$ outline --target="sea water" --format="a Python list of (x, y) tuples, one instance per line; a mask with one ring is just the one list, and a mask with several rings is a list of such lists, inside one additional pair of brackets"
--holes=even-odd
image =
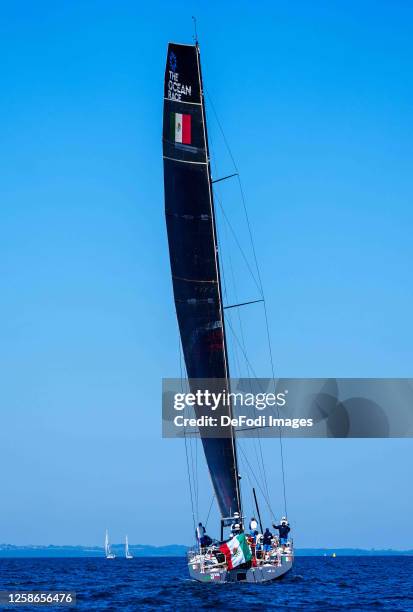
[[(283, 578), (273, 583), (263, 585), (237, 584), (200, 584), (189, 579), (185, 559), (160, 557), (108, 560), (101, 558), (0, 559), (0, 590), (30, 590), (75, 591), (77, 595), (76, 608), (59, 608), (63, 610), (92, 611), (189, 610), (243, 610), (336, 611), (358, 611), (383, 610), (413, 611), (413, 557), (338, 557), (296, 557), (294, 569)], [(18, 606), (22, 610), (46, 609), (26, 606)]]

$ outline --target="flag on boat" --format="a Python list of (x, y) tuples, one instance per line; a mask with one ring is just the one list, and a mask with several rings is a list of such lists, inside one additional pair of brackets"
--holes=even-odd
[(221, 544), (220, 550), (225, 556), (229, 570), (251, 560), (252, 554), (251, 550), (246, 538), (245, 534), (239, 534), (226, 543)]
[(189, 114), (176, 113), (172, 112), (170, 116), (171, 140), (178, 143), (187, 144), (191, 144), (191, 115)]

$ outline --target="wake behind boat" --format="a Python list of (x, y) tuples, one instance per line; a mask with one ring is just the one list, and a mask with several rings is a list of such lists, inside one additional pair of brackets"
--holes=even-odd
[[(173, 287), (175, 305), (189, 386), (193, 394), (200, 388), (195, 379), (207, 380), (209, 392), (217, 389), (228, 393), (230, 389), (227, 343), (215, 217), (213, 183), (211, 173), (199, 48), (197, 41), (194, 46), (170, 43), (168, 47), (164, 89), (163, 146), (165, 209)], [(217, 504), (221, 515), (220, 540), (213, 541), (206, 535), (204, 526), (200, 522), (197, 531), (197, 546), (188, 554), (188, 566), (191, 577), (200, 582), (268, 582), (280, 577), (291, 569), (293, 562), (293, 542), (284, 537), (290, 531), (286, 517), (274, 528), (279, 530), (279, 538), (264, 529), (260, 518), (260, 534), (255, 517), (251, 519), (249, 533), (246, 528), (242, 508), (236, 434), (231, 426), (229, 437), (202, 436), (202, 444)], [(231, 403), (219, 406), (220, 414), (232, 418)], [(195, 404), (196, 417), (206, 415), (205, 409)], [(256, 513), (261, 517), (254, 489)], [(225, 538), (225, 529), (230, 529)]]

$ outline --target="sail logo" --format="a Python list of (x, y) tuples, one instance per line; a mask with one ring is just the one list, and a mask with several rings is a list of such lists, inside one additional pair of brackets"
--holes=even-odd
[(191, 114), (174, 113), (170, 113), (170, 134), (171, 140), (177, 143), (186, 144), (191, 145)]
[(172, 71), (172, 72), (176, 72), (177, 64), (177, 59), (175, 54), (172, 50), (169, 55), (169, 65)]
[(173, 70), (169, 70), (168, 91), (168, 99), (178, 101), (182, 100), (182, 96), (192, 96), (192, 86), (183, 84), (179, 82), (179, 74)]

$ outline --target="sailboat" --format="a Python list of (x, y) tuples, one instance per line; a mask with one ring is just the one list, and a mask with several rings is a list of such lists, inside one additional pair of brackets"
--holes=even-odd
[[(193, 45), (168, 43), (164, 88), (163, 131), (163, 149), (165, 210), (174, 298), (182, 348), (189, 385), (193, 393), (199, 388), (193, 379), (208, 379), (208, 389), (213, 393), (215, 381), (220, 380), (219, 391), (229, 391), (229, 368), (214, 205), (214, 197), (211, 173), (199, 45), (197, 39)], [(220, 540), (207, 546), (198, 545), (188, 553), (188, 568), (191, 577), (200, 582), (245, 582), (264, 583), (280, 577), (290, 570), (293, 564), (292, 541), (287, 549), (272, 547), (270, 552), (265, 553), (246, 535), (241, 501), (240, 478), (238, 467), (236, 432), (231, 428), (229, 437), (200, 436), (220, 515)], [(224, 529), (236, 525), (238, 535), (224, 539)], [(220, 408), (222, 415), (232, 416), (231, 404)], [(196, 415), (200, 416), (204, 413), (199, 406), (195, 406)], [(235, 558), (241, 551), (243, 563), (238, 563)], [(221, 388), (224, 379), (226, 389)]]
[(110, 547), (108, 530), (106, 528), (105, 537), (105, 545), (104, 543), (105, 553), (106, 559), (115, 559), (115, 554), (112, 552), (111, 551)]
[(133, 555), (130, 553), (129, 548), (128, 541), (128, 537), (126, 534), (125, 541), (125, 558), (128, 559), (133, 559)]

